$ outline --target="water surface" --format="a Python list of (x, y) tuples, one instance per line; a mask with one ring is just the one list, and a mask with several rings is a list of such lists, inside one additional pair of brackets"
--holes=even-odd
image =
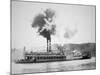
[(12, 63), (12, 74), (26, 73), (30, 73), (45, 72), (60, 71), (65, 71), (80, 70), (84, 70), (95, 69), (96, 67), (95, 58), (91, 58), (91, 59), (80, 60), (66, 61), (52, 62), (39, 63), (35, 63), (21, 64), (17, 64), (13, 62)]

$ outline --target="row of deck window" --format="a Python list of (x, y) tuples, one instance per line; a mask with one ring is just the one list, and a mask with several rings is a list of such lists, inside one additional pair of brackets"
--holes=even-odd
[[(63, 56), (38, 56), (34, 57), (34, 58), (38, 59), (65, 59), (67, 57)], [(25, 59), (29, 60), (33, 59), (33, 57), (34, 56), (26, 56)]]
[(66, 57), (61, 56), (59, 57), (35, 57), (38, 59), (64, 59)]

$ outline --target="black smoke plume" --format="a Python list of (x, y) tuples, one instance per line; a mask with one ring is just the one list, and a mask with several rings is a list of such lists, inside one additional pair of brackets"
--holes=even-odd
[(36, 15), (33, 21), (32, 26), (34, 28), (38, 28), (38, 33), (44, 37), (48, 39), (50, 39), (50, 35), (55, 35), (56, 27), (57, 26), (53, 24), (49, 30), (45, 29), (41, 32), (41, 31), (45, 25), (46, 23), (44, 19), (47, 19), (48, 21), (48, 18), (51, 18), (52, 21), (52, 17), (56, 14), (55, 13), (53, 10), (49, 9), (48, 8), (45, 12), (44, 10), (45, 15), (41, 13)]

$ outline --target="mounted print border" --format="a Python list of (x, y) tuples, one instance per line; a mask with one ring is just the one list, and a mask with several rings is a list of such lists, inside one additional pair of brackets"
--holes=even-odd
[(55, 3), (44, 2), (28, 1), (23, 1), (11, 0), (11, 10), (10, 14), (11, 18), (11, 54), (10, 52), (11, 58), (11, 69), (10, 67), (11, 72), (9, 73), (14, 74), (27, 74), (40, 73), (57, 72), (61, 72), (66, 71), (64, 72), (71, 71), (88, 70), (92, 70), (96, 69), (96, 6), (94, 5), (87, 5), (75, 4)]

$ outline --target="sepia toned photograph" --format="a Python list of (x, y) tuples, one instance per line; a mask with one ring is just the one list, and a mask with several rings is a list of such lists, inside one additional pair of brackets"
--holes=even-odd
[(57, 72), (66, 72), (70, 71), (89, 70), (95, 70), (96, 68), (96, 6), (92, 5), (81, 5), (73, 4), (53, 3), (42, 2), (28, 1), (22, 1), (12, 0), (11, 3), (11, 74), (31, 74), (38, 73)]

